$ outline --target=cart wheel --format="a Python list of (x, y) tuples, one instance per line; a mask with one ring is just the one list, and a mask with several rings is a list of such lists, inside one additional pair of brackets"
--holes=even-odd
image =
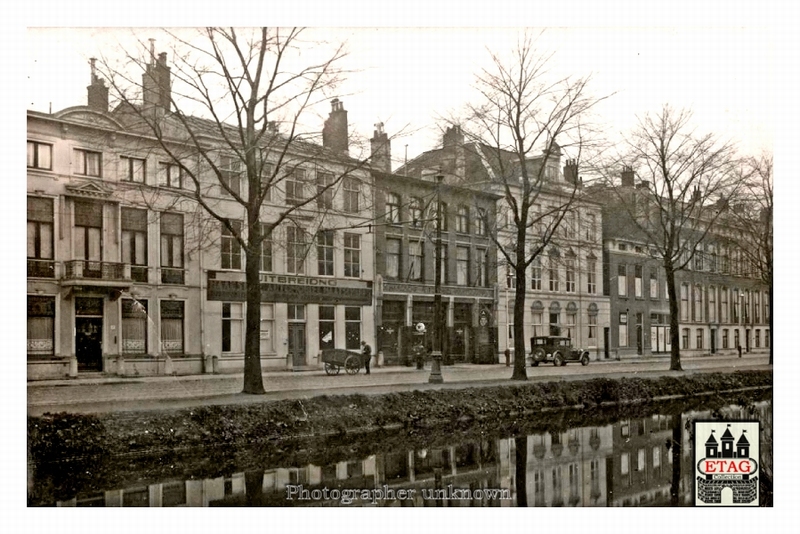
[(325, 362), (325, 372), (329, 375), (338, 375), (340, 371), (340, 367), (332, 363), (327, 362), (326, 364)]
[(564, 365), (565, 361), (563, 357), (560, 352), (556, 352), (553, 356), (553, 363), (556, 367)]
[(360, 358), (354, 355), (352, 355), (347, 357), (345, 361), (345, 368), (347, 373), (352, 375), (356, 374), (360, 371), (361, 365)]

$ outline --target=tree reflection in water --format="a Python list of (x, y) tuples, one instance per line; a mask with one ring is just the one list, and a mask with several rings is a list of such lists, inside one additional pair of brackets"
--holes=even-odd
[[(301, 460), (293, 464), (262, 467), (250, 465), (246, 450), (228, 456), (219, 449), (210, 451), (198, 464), (182, 464), (172, 473), (185, 475), (155, 479), (150, 471), (131, 471), (124, 476), (133, 483), (99, 488), (76, 475), (71, 486), (60, 479), (69, 476), (69, 466), (32, 465), (29, 495), (29, 505), (86, 506), (356, 506), (539, 506), (680, 506), (692, 503), (692, 464), (689, 428), (693, 419), (724, 418), (751, 418), (761, 420), (761, 481), (762, 505), (772, 505), (772, 402), (768, 401), (705, 411), (674, 411), (635, 417), (629, 419), (605, 417), (601, 425), (570, 428), (567, 418), (548, 422), (551, 428), (508, 437), (476, 437), (459, 441), (453, 432), (444, 446), (441, 442), (410, 449), (372, 445), (380, 452), (345, 458), (323, 447), (318, 452), (295, 456)], [(362, 490), (382, 490), (380, 499), (341, 499), (344, 491), (358, 492)], [(312, 498), (287, 500), (287, 487), (302, 485)], [(400, 489), (413, 494), (412, 498), (399, 498)], [(422, 495), (436, 495), (427, 500)]]

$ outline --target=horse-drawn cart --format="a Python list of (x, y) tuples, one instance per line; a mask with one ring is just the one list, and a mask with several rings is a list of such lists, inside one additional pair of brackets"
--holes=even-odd
[(342, 366), (346, 372), (352, 375), (357, 374), (364, 365), (364, 357), (361, 353), (342, 349), (324, 349), (322, 352), (322, 361), (324, 365), (325, 372), (329, 375), (338, 375)]

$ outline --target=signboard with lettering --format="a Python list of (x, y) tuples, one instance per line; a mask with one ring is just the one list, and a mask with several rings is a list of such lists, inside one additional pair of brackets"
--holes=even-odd
[[(337, 280), (305, 278), (275, 275), (269, 275), (279, 283), (261, 283), (261, 302), (283, 302), (297, 304), (319, 303), (334, 304), (371, 305), (372, 301), (372, 289), (368, 287), (341, 287), (336, 284)], [(242, 302), (246, 300), (246, 283), (239, 281), (208, 279), (207, 299), (213, 301), (223, 301)]]

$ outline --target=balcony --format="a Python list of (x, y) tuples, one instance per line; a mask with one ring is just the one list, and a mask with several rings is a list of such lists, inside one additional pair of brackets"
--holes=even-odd
[(62, 285), (67, 287), (74, 286), (107, 287), (120, 289), (129, 287), (132, 281), (130, 264), (82, 260), (73, 260), (64, 262), (64, 271), (62, 277)]
[(55, 278), (55, 262), (52, 260), (29, 259), (27, 261), (27, 277), (32, 278)]
[(184, 285), (184, 269), (180, 268), (173, 268), (161, 267), (161, 282), (165, 284), (169, 284)]

